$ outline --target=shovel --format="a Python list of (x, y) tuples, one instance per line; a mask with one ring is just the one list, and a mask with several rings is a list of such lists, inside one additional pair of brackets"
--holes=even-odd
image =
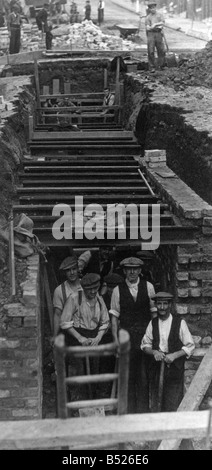
[(166, 65), (169, 67), (177, 67), (178, 65), (178, 56), (174, 53), (169, 51), (169, 48), (164, 31), (162, 32), (165, 46), (166, 47), (165, 58)]
[(161, 361), (160, 370), (159, 380), (158, 395), (158, 412), (160, 412), (161, 411), (163, 395), (164, 379), (164, 371), (165, 365), (164, 361)]

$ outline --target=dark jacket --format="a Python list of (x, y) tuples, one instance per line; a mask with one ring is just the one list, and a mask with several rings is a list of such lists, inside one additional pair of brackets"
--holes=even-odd
[(140, 349), (141, 340), (145, 332), (146, 328), (148, 324), (151, 319), (150, 308), (150, 300), (148, 295), (147, 286), (147, 282), (141, 279), (138, 285), (138, 292), (136, 301), (135, 302), (126, 283), (120, 284), (119, 288), (120, 298), (120, 327), (125, 329), (129, 332), (130, 336), (131, 344), (131, 349)]

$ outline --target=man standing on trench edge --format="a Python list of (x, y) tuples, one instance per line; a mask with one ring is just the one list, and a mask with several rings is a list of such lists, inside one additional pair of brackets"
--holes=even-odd
[(149, 396), (147, 375), (148, 357), (141, 351), (140, 346), (141, 338), (144, 334), (147, 326), (152, 316), (156, 314), (156, 310), (152, 297), (156, 294), (153, 285), (149, 282), (144, 280), (140, 277), (143, 263), (141, 259), (134, 257), (130, 257), (121, 261), (120, 265), (123, 269), (125, 276), (125, 281), (115, 287), (112, 294), (110, 311), (112, 324), (112, 332), (114, 340), (118, 343), (118, 331), (119, 327), (129, 331), (131, 347), (130, 354), (129, 376), (128, 393), (128, 413), (140, 413), (149, 411)]
[(145, 22), (147, 38), (148, 58), (149, 70), (153, 72), (156, 67), (155, 56), (155, 49), (156, 47), (158, 58), (158, 66), (157, 68), (162, 69), (165, 65), (165, 53), (163, 33), (163, 27), (165, 22), (162, 15), (156, 11), (156, 7), (157, 3), (154, 1), (150, 1), (147, 3), (148, 9), (148, 13)]

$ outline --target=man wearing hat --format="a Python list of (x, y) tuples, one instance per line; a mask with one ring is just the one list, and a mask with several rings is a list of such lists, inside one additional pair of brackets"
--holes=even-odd
[(140, 278), (143, 261), (135, 257), (130, 257), (121, 261), (120, 265), (123, 269), (125, 277), (125, 281), (113, 289), (110, 312), (112, 321), (112, 332), (115, 341), (118, 341), (118, 330), (119, 326), (129, 332), (131, 344), (130, 358), (129, 379), (128, 408), (128, 413), (139, 413), (148, 411), (148, 387), (146, 371), (146, 357), (140, 349), (140, 342), (148, 324), (156, 310), (152, 298), (155, 293), (153, 285), (149, 282)]
[(56, 336), (59, 331), (61, 315), (66, 301), (70, 295), (80, 291), (82, 291), (82, 289), (79, 278), (78, 264), (78, 260), (75, 254), (64, 259), (59, 268), (66, 276), (66, 280), (60, 285), (55, 289), (53, 297), (54, 315), (54, 336)]
[(160, 68), (164, 66), (165, 62), (165, 54), (163, 34), (164, 19), (162, 15), (156, 11), (156, 7), (157, 3), (153, 1), (148, 1), (147, 5), (148, 7), (148, 11), (147, 16), (145, 20), (147, 39), (148, 57), (149, 69), (150, 70), (154, 71), (155, 67), (155, 49), (156, 47), (158, 58), (158, 67)]
[(105, 304), (101, 296), (99, 296), (98, 292), (100, 285), (100, 275), (93, 273), (87, 273), (81, 280), (82, 291), (69, 296), (67, 300), (62, 313), (60, 325), (66, 339), (66, 344), (89, 346), (87, 345), (95, 346), (102, 342), (103, 337), (107, 331), (109, 326), (109, 315)]
[[(191, 355), (195, 347), (194, 342), (187, 325), (184, 319), (180, 315), (171, 315), (171, 310), (173, 299), (172, 293), (164, 292), (160, 292), (155, 295), (155, 299), (158, 315), (150, 321), (141, 343), (141, 350), (153, 358), (150, 367), (149, 374), (151, 397), (151, 411), (172, 411), (176, 411), (183, 397), (184, 383), (184, 367), (185, 359)], [(159, 392), (162, 397), (160, 410), (158, 410), (158, 402)], [(164, 364), (164, 371), (161, 378), (161, 369), (162, 361)], [(159, 388), (159, 376), (160, 378), (160, 391)]]

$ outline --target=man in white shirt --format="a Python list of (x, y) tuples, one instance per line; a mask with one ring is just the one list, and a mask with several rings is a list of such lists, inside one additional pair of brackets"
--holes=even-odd
[(158, 60), (158, 67), (160, 68), (165, 65), (165, 52), (163, 34), (164, 19), (162, 15), (156, 11), (156, 7), (157, 3), (153, 1), (149, 1), (147, 5), (148, 7), (148, 13), (145, 22), (147, 38), (148, 55), (149, 69), (153, 71), (155, 68), (155, 49), (157, 50)]
[(195, 347), (194, 342), (187, 325), (184, 319), (180, 316), (171, 314), (171, 310), (173, 298), (172, 294), (165, 292), (159, 292), (154, 297), (156, 304), (158, 315), (149, 324), (141, 343), (141, 348), (147, 355), (152, 356), (152, 363), (149, 369), (149, 377), (151, 404), (151, 411), (157, 411), (159, 376), (160, 374), (161, 362), (164, 361), (164, 365), (163, 390), (161, 411), (175, 411), (178, 407), (183, 398), (184, 384), (184, 367), (185, 359), (191, 355)]
[(100, 285), (100, 275), (93, 273), (87, 273), (81, 280), (81, 285), (83, 289), (79, 297), (79, 293), (75, 293), (68, 298), (63, 310), (60, 324), (65, 336), (67, 345), (72, 345), (95, 346), (102, 342), (103, 337), (107, 332), (109, 325), (109, 317), (107, 308), (101, 296), (99, 296), (98, 292)]
[(119, 327), (128, 331), (130, 335), (131, 348), (130, 355), (128, 402), (128, 413), (135, 413), (148, 412), (148, 387), (146, 369), (148, 360), (140, 349), (140, 340), (144, 333), (149, 322), (156, 311), (152, 298), (155, 293), (153, 285), (149, 282), (142, 279), (141, 274), (142, 267), (144, 263), (141, 259), (134, 257), (130, 257), (121, 261), (120, 265), (123, 269), (126, 281), (115, 287), (112, 294), (110, 311), (112, 324), (112, 332), (114, 340), (118, 342), (118, 331)]

